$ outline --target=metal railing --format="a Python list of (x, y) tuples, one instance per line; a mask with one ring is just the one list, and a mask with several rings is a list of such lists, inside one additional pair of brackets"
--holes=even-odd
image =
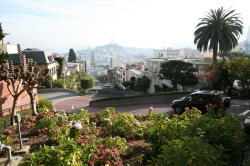
[[(26, 107), (31, 106), (31, 103), (26, 103), (28, 104), (24, 104), (19, 106), (20, 105), (16, 106), (16, 109), (20, 109), (21, 112), (23, 109), (24, 108), (28, 108)], [(9, 109), (0, 110), (0, 115), (2, 115), (7, 112), (11, 113), (12, 109), (13, 108), (7, 108)]]
[[(0, 132), (6, 129), (10, 126), (10, 120), (7, 121), (5, 120), (1, 121), (0, 122)], [(0, 118), (4, 116), (2, 115), (5, 115), (6, 114), (6, 116), (11, 114), (12, 108), (7, 109), (1, 110), (0, 111)], [(28, 105), (30, 108), (31, 104), (29, 103), (25, 104), (19, 106), (16, 106), (16, 109), (21, 109), (18, 111), (22, 111), (26, 109), (27, 109)], [(5, 113), (9, 113), (7, 114)]]

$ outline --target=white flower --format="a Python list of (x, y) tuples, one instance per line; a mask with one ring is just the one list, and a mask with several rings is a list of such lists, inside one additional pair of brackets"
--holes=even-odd
[(72, 127), (73, 125), (73, 121), (69, 121), (69, 126)]
[(78, 129), (79, 130), (83, 129), (82, 128), (82, 126), (81, 122), (77, 122), (74, 124), (74, 128)]
[(104, 121), (111, 121), (110, 118), (104, 118)]

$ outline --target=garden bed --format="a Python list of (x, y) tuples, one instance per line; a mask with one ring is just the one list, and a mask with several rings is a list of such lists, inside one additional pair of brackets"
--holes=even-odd
[[(240, 148), (248, 146), (247, 141), (248, 136), (240, 126), (242, 118), (234, 115), (223, 115), (212, 111), (205, 115), (201, 115), (198, 109), (187, 110), (181, 115), (154, 114), (150, 112), (146, 115), (135, 115), (124, 113), (117, 113), (113, 108), (109, 107), (102, 111), (97, 113), (90, 113), (86, 110), (82, 110), (79, 114), (70, 114), (58, 113), (40, 109), (40, 114), (36, 116), (26, 115), (22, 116), (22, 127), (23, 137), (28, 137), (31, 139), (24, 144), (31, 145), (31, 154), (24, 156), (23, 165), (70, 165), (74, 166), (83, 165), (89, 165), (93, 166), (109, 164), (110, 166), (133, 165), (167, 165), (176, 166), (183, 165), (187, 166), (200, 165), (208, 166), (213, 165), (231, 165), (236, 164), (240, 158), (239, 153)], [(5, 144), (9, 144), (16, 150), (18, 146), (17, 136), (15, 133), (15, 127), (4, 130), (1, 134), (1, 139)]]

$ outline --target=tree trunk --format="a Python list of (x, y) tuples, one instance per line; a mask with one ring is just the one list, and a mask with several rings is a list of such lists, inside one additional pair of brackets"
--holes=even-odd
[(217, 50), (216, 48), (213, 52), (213, 56), (212, 69), (213, 70), (215, 71), (216, 70), (217, 58)]
[(11, 116), (11, 124), (12, 126), (16, 124), (15, 123), (14, 117), (16, 114), (16, 106), (18, 97), (13, 97), (13, 102)]
[(36, 102), (32, 92), (28, 92), (29, 98), (30, 96), (30, 101), (32, 108), (32, 115), (35, 116), (33, 115), (38, 115), (36, 107)]
[(177, 83), (173, 83), (173, 87), (177, 92)]

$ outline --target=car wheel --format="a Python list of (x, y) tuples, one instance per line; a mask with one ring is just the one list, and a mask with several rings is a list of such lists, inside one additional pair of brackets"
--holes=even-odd
[(175, 107), (174, 110), (175, 114), (181, 114), (182, 113), (182, 109), (179, 107)]

